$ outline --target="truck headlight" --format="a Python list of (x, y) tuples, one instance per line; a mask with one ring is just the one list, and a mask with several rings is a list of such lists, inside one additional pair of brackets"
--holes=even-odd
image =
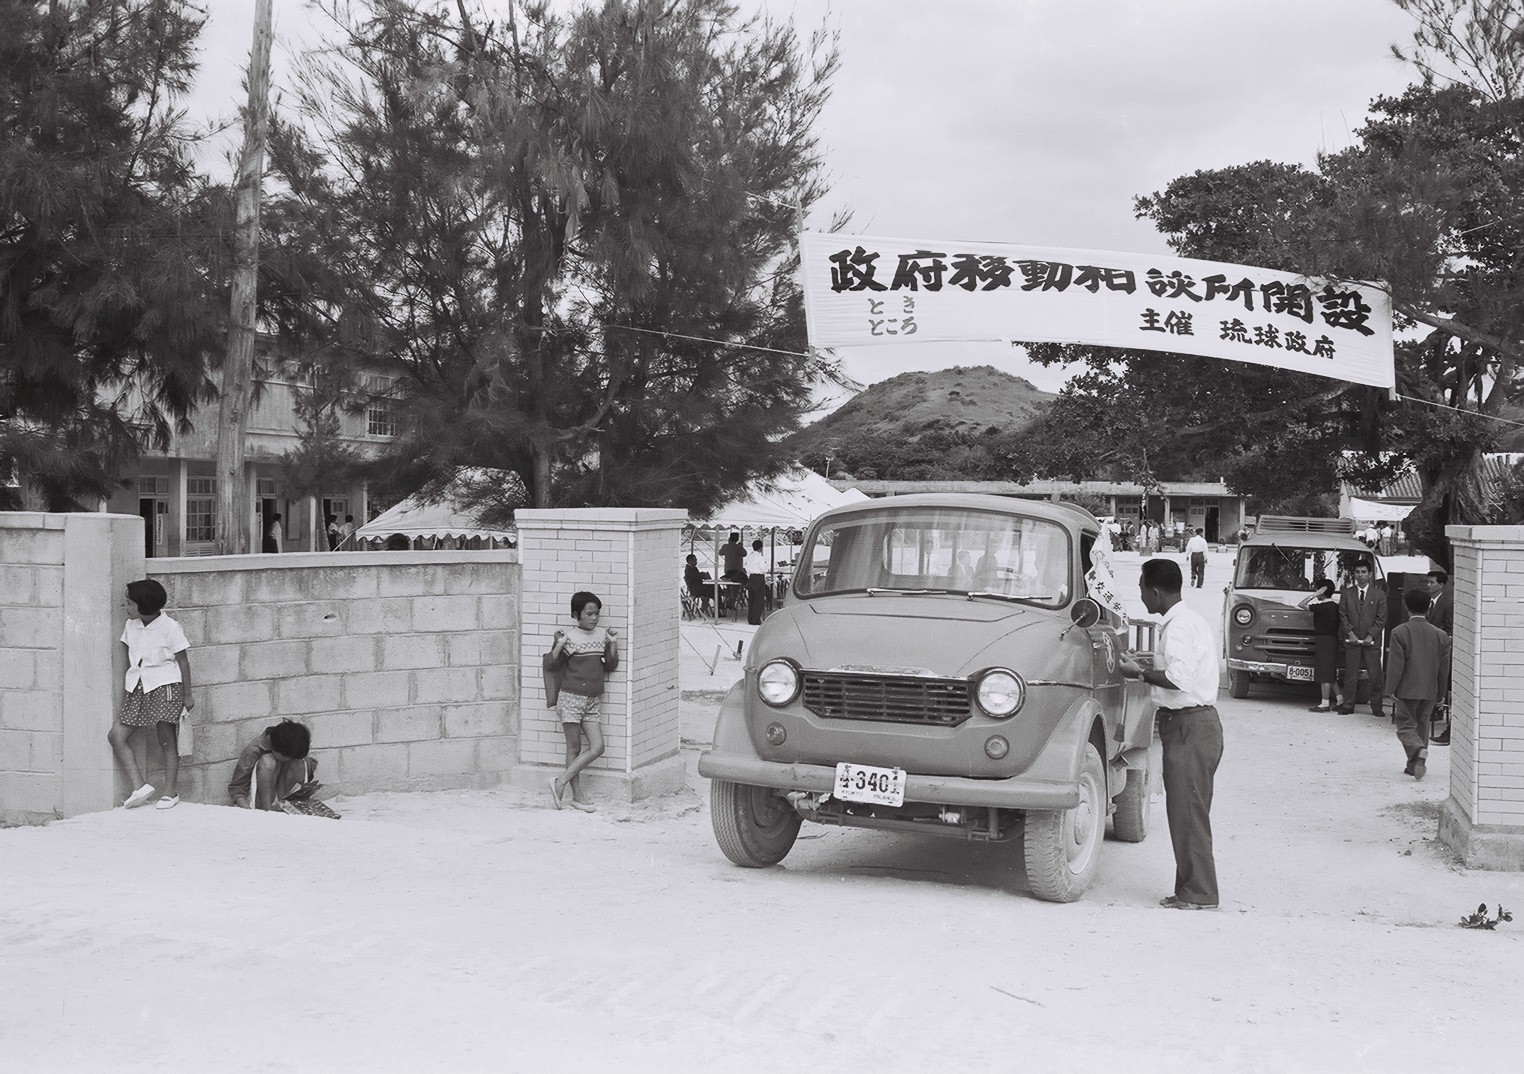
[(995, 718), (1007, 718), (1018, 712), (1024, 703), (1025, 683), (1019, 675), (1007, 669), (997, 668), (984, 672), (979, 679), (976, 691), (976, 700), (981, 710)]
[(775, 707), (780, 707), (790, 703), (799, 695), (800, 679), (796, 668), (789, 660), (777, 659), (767, 663), (759, 670), (757, 680), (757, 690), (760, 697), (765, 703)]
[(1238, 626), (1245, 627), (1251, 624), (1255, 618), (1255, 613), (1253, 607), (1244, 603), (1235, 608), (1232, 614), (1233, 620)]

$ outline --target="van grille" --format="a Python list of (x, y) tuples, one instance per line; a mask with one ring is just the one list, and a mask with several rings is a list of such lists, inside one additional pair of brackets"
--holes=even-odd
[(971, 684), (965, 679), (941, 679), (912, 676), (890, 676), (811, 672), (802, 673), (804, 707), (820, 718), (893, 722), (940, 726), (957, 726), (971, 716)]

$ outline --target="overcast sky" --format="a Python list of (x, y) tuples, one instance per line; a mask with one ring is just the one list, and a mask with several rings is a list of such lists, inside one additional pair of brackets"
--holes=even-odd
[[(806, 223), (824, 229), (836, 209), (851, 208), (854, 231), (890, 236), (1166, 253), (1161, 236), (1133, 216), (1133, 197), (1160, 190), (1177, 176), (1262, 159), (1313, 164), (1318, 153), (1348, 147), (1374, 96), (1396, 93), (1415, 78), (1413, 69), (1391, 58), (1391, 45), (1411, 42), (1411, 20), (1388, 0), (941, 0), (739, 0), (743, 8), (792, 18), (804, 33), (824, 22), (839, 31), (843, 64), (819, 128), (832, 190)], [(246, 63), (255, 0), (209, 0), (200, 81), (190, 111), (204, 120), (233, 114), (241, 99), (239, 81)], [(1025, 364), (1016, 349), (990, 344), (909, 344), (843, 354), (847, 373), (865, 385), (908, 370), (990, 363), (1056, 391), (1058, 376)], [(284, 79), (286, 50), (320, 39), (322, 22), (302, 0), (276, 0), (275, 85)]]

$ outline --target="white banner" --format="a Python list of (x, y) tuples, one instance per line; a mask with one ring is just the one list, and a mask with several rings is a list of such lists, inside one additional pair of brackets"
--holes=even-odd
[(1124, 627), (1128, 620), (1128, 615), (1118, 594), (1115, 580), (1107, 564), (1103, 561), (1094, 561), (1094, 564), (1085, 576), (1088, 595), (1102, 606), (1120, 616)]
[(818, 348), (940, 341), (1004, 341), (1075, 343), (1188, 354), (1278, 367), (1377, 387), (1395, 387), (1390, 296), (1372, 286), (1330, 281), (1253, 267), (1163, 256), (980, 243), (803, 232), (799, 235), (809, 342)]

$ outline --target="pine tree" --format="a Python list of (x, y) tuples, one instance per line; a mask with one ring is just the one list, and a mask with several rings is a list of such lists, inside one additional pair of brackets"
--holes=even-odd
[(313, 65), (299, 99), (300, 121), (281, 128), (273, 160), (287, 190), (271, 210), (304, 260), (285, 267), (309, 334), (327, 344), (339, 312), (372, 324), (372, 345), (346, 351), (396, 397), (404, 428), (381, 464), (391, 480), (403, 486), (439, 485), (465, 465), (520, 473), (533, 504), (680, 504), (699, 508), (782, 461), (773, 441), (797, 425), (813, 381), (834, 373), (829, 364), (805, 357), (802, 304), (789, 261), (796, 211), (820, 196), (820, 160), (811, 131), (837, 60), (831, 44), (764, 21), (739, 24), (723, 0), (609, 2), (560, 20), (536, 4), (498, 24), (461, 2), (420, 8), (378, 0), (358, 14), (338, 12), (345, 39), (334, 61)]
[(191, 136), (174, 104), (193, 76), (193, 46), (203, 21), (199, 12), (177, 0), (0, 0), (0, 252), (0, 471), (35, 489), (49, 509), (72, 510), (108, 494), (115, 475), (145, 445), (165, 446), (171, 431), (210, 390), (204, 366), (226, 307), (211, 282), (218, 242), (213, 212), (186, 155)]

